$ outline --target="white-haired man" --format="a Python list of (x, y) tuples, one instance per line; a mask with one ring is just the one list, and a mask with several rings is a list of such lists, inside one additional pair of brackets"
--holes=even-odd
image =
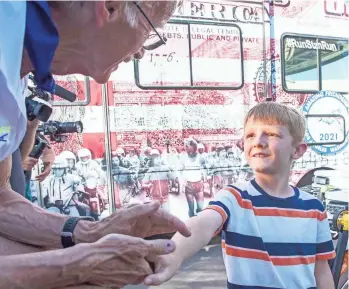
[(136, 205), (118, 211), (102, 221), (93, 222), (50, 213), (34, 205), (12, 190), (9, 181), (11, 169), (11, 154), (18, 148), (24, 137), (26, 128), (26, 111), (21, 90), (21, 79), (30, 72), (34, 72), (38, 86), (51, 91), (53, 86), (51, 73), (61, 75), (77, 73), (90, 76), (100, 83), (105, 83), (121, 61), (129, 61), (134, 57), (142, 57), (143, 51), (142, 46), (149, 34), (154, 32), (154, 28), (165, 24), (173, 13), (176, 2), (164, 1), (135, 2), (113, 1), (2, 1), (0, 5), (0, 117), (0, 267), (0, 288), (65, 288), (82, 284), (86, 286), (93, 285), (121, 288), (128, 284), (141, 283), (146, 275), (151, 273), (152, 269), (147, 260), (153, 255), (170, 253), (175, 249), (172, 241), (158, 240), (143, 240), (148, 236), (166, 232), (180, 231), (185, 237), (190, 235), (188, 228), (178, 219), (160, 210), (158, 202)]

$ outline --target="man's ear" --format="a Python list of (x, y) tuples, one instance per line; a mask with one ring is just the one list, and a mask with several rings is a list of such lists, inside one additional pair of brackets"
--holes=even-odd
[(306, 143), (304, 142), (299, 143), (296, 147), (296, 149), (292, 156), (292, 160), (293, 158), (294, 160), (298, 159), (303, 156), (303, 155), (306, 151), (308, 147)]
[(117, 11), (118, 5), (117, 7), (119, 1), (96, 1), (95, 3), (94, 1), (95, 9), (95, 14), (98, 28), (99, 27), (100, 28), (106, 23), (114, 20), (117, 16)]

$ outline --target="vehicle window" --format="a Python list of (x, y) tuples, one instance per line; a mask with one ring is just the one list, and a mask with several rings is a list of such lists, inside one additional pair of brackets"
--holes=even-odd
[(242, 87), (244, 82), (243, 77), (243, 64), (242, 41), (241, 30), (236, 24), (227, 24), (193, 23), (179, 23), (168, 23), (161, 32), (162, 36), (167, 38), (167, 43), (154, 50), (148, 50), (142, 60), (135, 60), (134, 64), (135, 74), (135, 81), (138, 87), (145, 89), (172, 89), (176, 88), (185, 89), (238, 89)]
[(349, 89), (348, 82), (348, 41), (343, 39), (321, 38), (315, 37), (287, 35), (283, 37), (282, 43), (283, 49), (282, 53), (283, 73), (283, 86), (286, 91), (290, 92), (294, 91), (301, 92), (317, 92), (323, 90), (329, 90), (344, 93), (348, 93)]

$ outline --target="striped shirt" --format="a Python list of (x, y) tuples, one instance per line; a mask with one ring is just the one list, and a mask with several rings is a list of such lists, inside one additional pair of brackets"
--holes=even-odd
[(222, 232), (222, 242), (223, 256), (226, 269), (228, 289), (273, 289), (277, 288), (288, 289), (313, 289), (317, 287), (314, 274), (315, 260), (326, 260), (334, 258), (335, 254), (326, 213), (324, 208), (320, 201), (311, 195), (294, 187), (294, 196), (287, 198), (279, 198), (268, 195), (254, 180), (242, 184), (239, 188), (234, 186), (228, 186), (219, 192), (214, 201), (211, 201), (206, 209), (213, 209), (221, 214), (223, 221), (221, 228), (216, 233)]

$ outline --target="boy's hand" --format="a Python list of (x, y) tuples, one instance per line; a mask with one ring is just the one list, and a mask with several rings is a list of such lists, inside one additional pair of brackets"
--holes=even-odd
[(171, 279), (176, 273), (180, 267), (181, 266), (181, 262), (174, 257), (172, 253), (168, 255), (164, 256), (158, 256), (155, 258), (151, 260), (148, 259), (148, 261), (153, 263), (154, 265), (154, 274), (149, 275), (145, 278), (144, 283), (145, 285), (150, 286), (158, 286), (167, 281)]
[(176, 250), (170, 254), (159, 256), (152, 258), (146, 257), (147, 262), (153, 262), (154, 266), (154, 273), (147, 276), (144, 280), (144, 284), (149, 286), (153, 285), (157, 286), (167, 281), (173, 277), (180, 267), (183, 261), (189, 258), (198, 252), (202, 248), (206, 246), (220, 227), (226, 220), (222, 214), (212, 209), (208, 209), (201, 212), (197, 217), (189, 219), (186, 223), (191, 232), (191, 236), (187, 236), (176, 233), (171, 240), (176, 244)]

